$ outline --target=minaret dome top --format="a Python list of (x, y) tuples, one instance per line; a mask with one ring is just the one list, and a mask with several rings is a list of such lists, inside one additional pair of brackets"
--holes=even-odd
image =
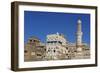
[(78, 23), (81, 24), (83, 22), (79, 19), (78, 18)]

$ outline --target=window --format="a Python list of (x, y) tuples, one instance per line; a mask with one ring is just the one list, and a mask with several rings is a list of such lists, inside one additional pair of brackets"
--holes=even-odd
[(35, 42), (36, 42), (36, 40), (32, 40)]
[(68, 47), (66, 47), (66, 50), (68, 50)]
[(74, 52), (77, 52), (77, 50), (74, 50)]
[(47, 51), (50, 52), (50, 50)]
[(29, 41), (32, 42), (32, 40)]
[(41, 54), (37, 54), (37, 56), (41, 56)]
[(58, 43), (62, 44), (62, 42), (58, 41)]
[(23, 52), (27, 53), (29, 51), (26, 50)]
[(44, 49), (45, 51), (47, 50), (45, 49)]
[(67, 51), (70, 52), (70, 50)]
[(55, 48), (58, 49), (58, 47)]
[(67, 56), (69, 55), (67, 54), (66, 54)]
[(56, 52), (55, 49), (54, 52)]

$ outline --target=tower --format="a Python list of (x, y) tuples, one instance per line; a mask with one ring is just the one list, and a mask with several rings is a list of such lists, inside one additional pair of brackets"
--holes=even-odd
[(76, 39), (76, 44), (77, 52), (81, 52), (82, 50), (82, 33), (83, 35), (82, 30), (82, 25), (81, 27), (82, 23), (82, 22), (79, 18), (77, 22), (77, 26)]

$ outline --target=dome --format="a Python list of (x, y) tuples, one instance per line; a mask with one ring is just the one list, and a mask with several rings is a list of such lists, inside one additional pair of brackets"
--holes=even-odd
[(56, 34), (59, 35), (58, 31)]
[(78, 18), (78, 23), (81, 24), (83, 22), (79, 19)]

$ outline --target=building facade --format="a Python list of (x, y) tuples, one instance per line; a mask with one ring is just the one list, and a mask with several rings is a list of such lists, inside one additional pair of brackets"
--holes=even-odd
[(44, 60), (45, 53), (46, 47), (45, 49), (45, 44), (41, 43), (39, 39), (36, 37), (31, 37), (27, 40), (29, 41), (25, 44), (24, 49), (25, 47), (24, 52), (24, 61), (37, 61)]
[(46, 46), (46, 59), (48, 60), (52, 59), (53, 60), (64, 59), (66, 56), (66, 50), (67, 52), (66, 48), (66, 44), (67, 42), (64, 36), (65, 35), (60, 34), (57, 32), (58, 33), (54, 34), (47, 35)]

